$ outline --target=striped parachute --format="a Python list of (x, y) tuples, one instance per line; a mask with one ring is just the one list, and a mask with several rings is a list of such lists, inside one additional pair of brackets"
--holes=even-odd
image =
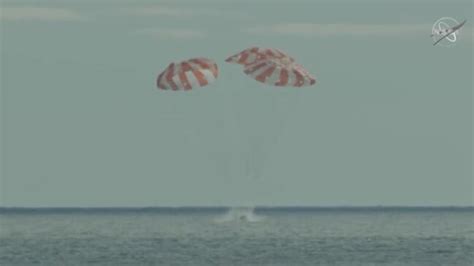
[(218, 68), (215, 62), (206, 58), (193, 58), (177, 63), (172, 63), (157, 77), (157, 87), (164, 90), (190, 90), (194, 88), (208, 85), (216, 80), (218, 76)]
[(300, 65), (285, 58), (281, 59), (271, 59), (258, 61), (245, 67), (244, 72), (246, 74), (260, 82), (276, 86), (288, 86), (297, 87), (310, 86), (316, 83), (316, 79)]
[(245, 66), (256, 62), (261, 60), (268, 59), (285, 59), (294, 62), (294, 59), (289, 56), (284, 52), (278, 49), (272, 48), (267, 48), (251, 47), (240, 52), (230, 57), (225, 60), (226, 62), (240, 64)]
[[(247, 176), (257, 178), (263, 175), (264, 169), (264, 165), (270, 152), (269, 147), (275, 145), (286, 121), (291, 114), (298, 99), (303, 92), (299, 90), (288, 93), (278, 90), (278, 92), (267, 94), (259, 94), (268, 96), (266, 99), (261, 97), (255, 101), (249, 100), (245, 90), (236, 90), (236, 92), (244, 93), (243, 98), (246, 104), (242, 106), (241, 101), (235, 101), (233, 105), (243, 145), (238, 149), (241, 153), (241, 163)], [(278, 49), (252, 47), (227, 58), (226, 62), (238, 64), (243, 66), (243, 72), (250, 77), (264, 84), (280, 87), (301, 87), (315, 85), (316, 79), (306, 69), (295, 61), (293, 57)], [(269, 132), (265, 129), (269, 127), (273, 129)], [(278, 101), (283, 101), (285, 104), (278, 104)], [(266, 121), (265, 126), (260, 122)]]

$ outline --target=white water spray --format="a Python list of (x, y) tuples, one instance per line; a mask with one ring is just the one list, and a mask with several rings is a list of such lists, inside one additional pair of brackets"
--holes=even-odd
[(256, 215), (254, 212), (255, 207), (231, 207), (223, 216), (219, 217), (215, 220), (217, 223), (234, 222), (257, 222), (261, 221), (265, 218), (264, 217)]

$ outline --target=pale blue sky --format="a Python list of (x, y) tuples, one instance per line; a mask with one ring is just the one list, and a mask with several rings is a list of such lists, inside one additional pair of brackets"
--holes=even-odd
[[(472, 1), (109, 1), (1, 1), (1, 116), (2, 162), (0, 206), (167, 206), (202, 205), (473, 205), (472, 146), (472, 78), (473, 66)], [(240, 67), (224, 63), (225, 58), (252, 45), (280, 48), (292, 56), (318, 79), (316, 87), (298, 89), (266, 87), (242, 74)], [(196, 56), (210, 57), (219, 64), (220, 78), (210, 86), (187, 93), (162, 92), (155, 87), (155, 78), (169, 63)], [(430, 36), (432, 23), (445, 16), (468, 20), (457, 43), (451, 47), (433, 46)]]

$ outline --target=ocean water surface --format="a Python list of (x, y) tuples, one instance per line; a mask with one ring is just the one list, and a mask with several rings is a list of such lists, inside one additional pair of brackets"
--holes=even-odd
[(474, 209), (470, 208), (261, 208), (251, 209), (233, 208), (132, 208), (98, 209), (31, 209), (1, 208), (0, 213), (0, 265), (428, 265), (474, 265)]

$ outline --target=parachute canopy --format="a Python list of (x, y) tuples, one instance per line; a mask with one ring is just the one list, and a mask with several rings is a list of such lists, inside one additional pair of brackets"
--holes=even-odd
[(246, 66), (254, 63), (261, 60), (268, 59), (284, 59), (294, 62), (294, 59), (281, 50), (273, 48), (267, 48), (251, 47), (240, 52), (230, 57), (225, 60), (226, 62), (240, 64)]
[(205, 86), (210, 84), (216, 80), (218, 76), (218, 69), (217, 65), (213, 60), (205, 58), (193, 58), (177, 63), (171, 63), (163, 72), (158, 75), (157, 82), (157, 87), (164, 90), (190, 90), (199, 87)]
[(301, 87), (306, 86), (310, 86), (316, 83), (316, 79), (306, 70), (300, 65), (293, 61), (284, 58), (282, 59), (270, 59), (258, 61), (245, 67), (244, 73), (260, 82), (276, 86)]

